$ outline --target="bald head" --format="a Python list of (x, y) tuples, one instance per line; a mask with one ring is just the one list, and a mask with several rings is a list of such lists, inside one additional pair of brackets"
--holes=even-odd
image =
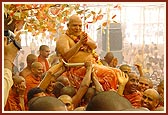
[(46, 45), (42, 45), (39, 47), (39, 51), (45, 50), (46, 48), (50, 48)]
[(46, 96), (42, 97), (35, 97), (30, 100), (28, 104), (29, 110), (30, 111), (67, 111), (66, 105), (61, 101), (58, 99), (54, 97), (49, 96)]
[(72, 15), (69, 19), (69, 24), (76, 22), (81, 22), (82, 24), (82, 21), (80, 17), (76, 14)]
[(15, 90), (17, 94), (18, 93), (21, 91), (20, 88), (21, 86), (22, 90), (25, 90), (26, 88), (26, 81), (23, 76), (21, 76), (15, 75), (14, 77), (13, 75), (13, 79), (14, 85), (13, 83), (12, 89), (17, 89)]
[(57, 81), (63, 83), (64, 85), (65, 86), (69, 86), (70, 84), (69, 79), (68, 78), (64, 76), (61, 76), (57, 78)]
[(74, 14), (76, 15), (72, 15), (69, 19), (69, 23), (67, 25), (68, 29), (67, 33), (71, 35), (78, 36), (81, 34), (82, 30), (82, 20), (81, 19), (78, 15)]
[(139, 82), (138, 89), (140, 92), (143, 92), (147, 89), (149, 89), (150, 83), (151, 83), (149, 78), (145, 76), (143, 76), (139, 78)]
[(53, 93), (57, 98), (61, 95), (60, 92), (61, 90), (64, 86), (64, 84), (60, 82), (56, 82), (55, 85), (55, 89), (54, 87)]
[(125, 64), (122, 65), (118, 68), (125, 73), (127, 73), (131, 72), (131, 67), (129, 65)]
[(72, 102), (72, 98), (68, 95), (62, 95), (57, 98), (62, 101), (67, 107), (68, 110), (70, 111), (74, 109)]
[(13, 79), (14, 83), (18, 84), (25, 81), (24, 77), (22, 76), (17, 75), (13, 76)]
[(27, 65), (31, 66), (32, 63), (37, 61), (38, 60), (37, 56), (33, 54), (30, 54), (28, 55), (26, 61), (27, 59)]
[(39, 62), (33, 62), (31, 66), (31, 71), (35, 77), (37, 77), (41, 78), (44, 71), (44, 66)]
[(62, 95), (57, 98), (59, 99), (65, 103), (65, 104), (68, 103), (72, 103), (72, 98), (68, 95)]
[(114, 57), (113, 53), (111, 52), (107, 52), (104, 58), (107, 62), (109, 64)]
[(113, 91), (103, 91), (105, 92), (101, 92), (97, 94), (97, 95), (93, 97), (91, 101), (89, 103), (86, 109), (86, 111), (118, 111), (126, 109), (128, 109), (132, 108), (132, 106), (130, 102), (125, 98), (121, 96), (117, 93)]
[(141, 101), (142, 108), (143, 107), (145, 107), (152, 111), (155, 110), (159, 103), (160, 103), (161, 99), (160, 95), (159, 94), (156, 90), (152, 88), (153, 89), (148, 89), (144, 91)]
[(74, 87), (72, 86), (66, 86), (62, 88), (60, 92), (61, 95), (70, 95), (68, 96), (73, 97), (76, 93), (76, 91)]
[(160, 98), (160, 96), (158, 92), (156, 92), (158, 91), (153, 88), (149, 89), (148, 89), (144, 91), (144, 96), (145, 94), (151, 96), (155, 99), (159, 100)]
[(33, 62), (31, 66), (32, 69), (37, 69), (35, 68), (43, 67), (43, 65), (39, 62)]

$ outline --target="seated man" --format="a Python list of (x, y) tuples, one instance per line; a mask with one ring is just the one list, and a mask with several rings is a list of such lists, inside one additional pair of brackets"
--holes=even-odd
[[(97, 55), (94, 50), (97, 48), (96, 43), (84, 32), (82, 32), (82, 21), (80, 17), (77, 16), (79, 15), (72, 15), (69, 20), (69, 21), (68, 25), (67, 23), (68, 29), (65, 34), (61, 35), (57, 42), (56, 47), (57, 45), (57, 51), (60, 55), (66, 62), (73, 63), (83, 63), (87, 61), (88, 60), (93, 60), (94, 64), (94, 68), (96, 75), (104, 90), (108, 90), (112, 89), (116, 90), (117, 89), (118, 79), (116, 73), (116, 71), (121, 71), (116, 69), (111, 68), (101, 65), (98, 64), (99, 61)], [(70, 67), (66, 74), (66, 75), (69, 79), (72, 85), (78, 89), (82, 80), (83, 79), (86, 72), (86, 68), (83, 66), (81, 67)]]

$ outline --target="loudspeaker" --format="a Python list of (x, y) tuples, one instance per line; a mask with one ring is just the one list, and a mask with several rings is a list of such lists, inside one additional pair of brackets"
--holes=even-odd
[(119, 23), (111, 23), (109, 29), (109, 41), (107, 41), (108, 39), (108, 34), (107, 36), (108, 31), (107, 33), (107, 28), (102, 29), (101, 34), (102, 32), (102, 50), (105, 52), (107, 52), (107, 46), (108, 48), (107, 43), (108, 42), (109, 42), (110, 52), (111, 50), (114, 54), (114, 56), (118, 58), (119, 63), (121, 63), (123, 59), (122, 52), (122, 37), (121, 24)]
[[(109, 29), (109, 39), (108, 43), (109, 41), (109, 46), (111, 51), (115, 51), (122, 50), (122, 37), (121, 24), (119, 23), (111, 23)], [(108, 37), (107, 33), (108, 33), (106, 28), (104, 29), (102, 29), (102, 50), (107, 51), (107, 43)]]
[(122, 38), (121, 25), (117, 23), (118, 24), (110, 24), (109, 35), (110, 50), (113, 51), (123, 50), (122, 49)]

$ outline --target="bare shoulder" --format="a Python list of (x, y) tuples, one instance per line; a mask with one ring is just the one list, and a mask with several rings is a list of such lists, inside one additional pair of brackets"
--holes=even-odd
[(56, 46), (57, 50), (61, 55), (68, 51), (70, 47), (71, 42), (70, 41), (69, 37), (66, 35), (64, 34), (60, 36), (56, 42)]
[(57, 42), (57, 44), (61, 42), (61, 43), (69, 40), (68, 39), (68, 38), (66, 34), (62, 34), (58, 39)]

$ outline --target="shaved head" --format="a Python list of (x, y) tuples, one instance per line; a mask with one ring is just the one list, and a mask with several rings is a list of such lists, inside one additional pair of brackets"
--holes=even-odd
[(31, 66), (31, 68), (36, 68), (43, 67), (43, 65), (39, 62), (33, 62)]
[(43, 97), (35, 97), (30, 100), (28, 104), (29, 108), (29, 111), (65, 111), (67, 110), (66, 106), (63, 102), (58, 99), (54, 97), (49, 96), (45, 96)]
[(82, 20), (81, 19), (78, 15), (74, 14), (76, 15), (72, 15), (69, 19), (69, 23), (67, 25), (68, 29), (67, 33), (71, 35), (78, 36), (81, 34), (82, 30)]
[(38, 60), (37, 56), (33, 54), (30, 54), (28, 55), (26, 61), (27, 59), (27, 63), (30, 67), (32, 63)]
[(72, 15), (69, 19), (69, 24), (75, 22), (81, 22), (82, 24), (82, 21), (80, 17), (76, 14)]
[(105, 92), (101, 92), (97, 94), (97, 95), (93, 97), (91, 101), (89, 103), (86, 109), (86, 111), (118, 111), (126, 109), (128, 109), (132, 108), (132, 106), (130, 102), (125, 98), (121, 96), (116, 92), (112, 91), (103, 91)]
[(25, 78), (22, 76), (16, 75), (12, 77), (14, 82), (14, 84), (20, 84), (21, 82), (25, 82)]

